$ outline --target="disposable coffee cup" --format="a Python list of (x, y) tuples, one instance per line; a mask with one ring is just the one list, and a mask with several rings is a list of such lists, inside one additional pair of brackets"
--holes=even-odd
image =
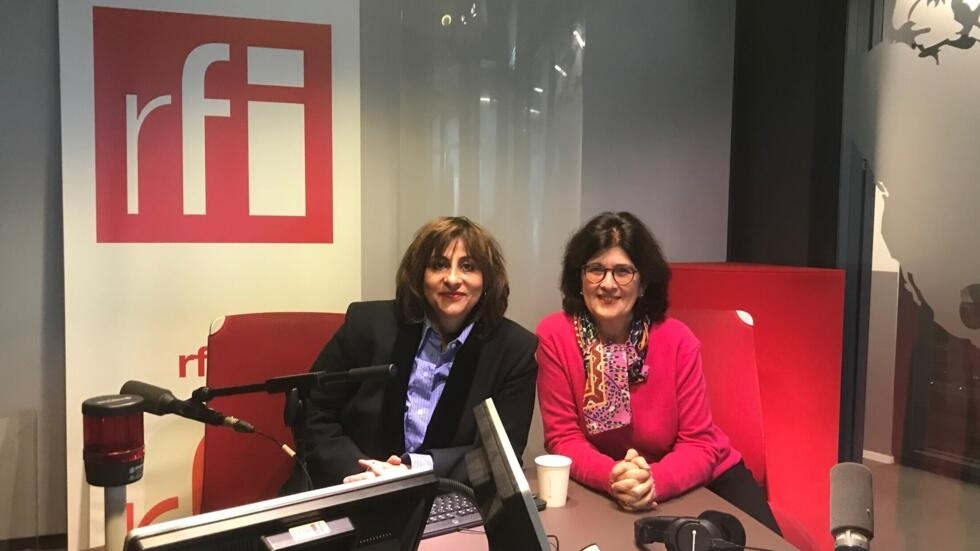
[(551, 455), (542, 455), (535, 458), (538, 486), (538, 496), (545, 501), (549, 508), (563, 507), (566, 502), (570, 468), (572, 462), (570, 458), (562, 455), (549, 454)]

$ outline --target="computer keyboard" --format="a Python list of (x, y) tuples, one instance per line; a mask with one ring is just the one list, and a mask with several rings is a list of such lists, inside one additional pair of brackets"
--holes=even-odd
[(469, 499), (457, 492), (450, 492), (436, 497), (434, 501), (422, 535), (423, 539), (472, 527), (482, 525), (483, 521), (479, 511)]

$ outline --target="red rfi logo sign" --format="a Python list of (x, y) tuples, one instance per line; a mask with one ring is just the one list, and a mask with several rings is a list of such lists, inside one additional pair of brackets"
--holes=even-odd
[(327, 25), (97, 7), (93, 9), (96, 187), (96, 230), (98, 242), (184, 242), (329, 243), (333, 241), (332, 192), (331, 30)]

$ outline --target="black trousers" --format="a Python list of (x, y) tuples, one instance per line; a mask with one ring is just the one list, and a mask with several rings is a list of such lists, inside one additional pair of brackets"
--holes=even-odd
[(741, 461), (723, 473), (706, 487), (713, 492), (752, 517), (778, 534), (783, 535), (769, 506), (764, 492), (756, 483), (750, 471), (745, 467), (744, 462)]

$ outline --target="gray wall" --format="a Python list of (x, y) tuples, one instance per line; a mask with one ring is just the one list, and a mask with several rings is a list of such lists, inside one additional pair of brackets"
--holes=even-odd
[(651, 227), (671, 261), (722, 261), (726, 258), (731, 137), (735, 2), (670, 0), (654, 2), (635, 0), (615, 2), (587, 2), (586, 16), (590, 47), (585, 60), (582, 171), (582, 220), (586, 220), (603, 210), (632, 210)]
[[(65, 514), (64, 311), (61, 204), (61, 170), (59, 114), (57, 15), (55, 0), (5, 0), (0, 3), (0, 347), (3, 351), (0, 392), (0, 416), (19, 410), (37, 410), (38, 504), (40, 511), (40, 533), (60, 533), (66, 530)], [(11, 534), (0, 533), (0, 539), (26, 536), (17, 525)], [(34, 503), (33, 496), (19, 496), (16, 503)], [(21, 465), (24, 473), (31, 475), (34, 466)]]
[[(586, 2), (586, 69), (583, 76), (581, 189), (563, 199), (567, 209), (550, 212), (548, 247), (559, 245), (578, 222), (602, 210), (633, 210), (653, 228), (672, 260), (724, 261), (726, 246), (734, 4), (709, 0), (648, 2), (635, 0), (613, 3)], [(65, 532), (64, 320), (61, 205), (57, 15), (55, 0), (4, 0), (0, 5), (0, 180), (0, 345), (4, 350), (0, 414), (26, 409), (38, 410), (40, 533), (51, 534)], [(362, 13), (366, 24), (362, 40), (363, 140), (362, 228), (365, 247), (362, 264), (364, 298), (391, 297), (393, 269), (407, 238), (399, 206), (411, 187), (398, 180), (398, 144), (384, 139), (392, 121), (400, 118), (398, 91), (386, 87), (386, 73), (398, 69), (397, 59), (385, 53), (400, 47), (393, 29), (399, 24), (392, 0), (363, 0)], [(551, 266), (530, 280), (521, 280), (524, 265), (511, 263), (517, 321), (533, 328), (538, 312), (559, 308), (557, 286), (559, 250), (552, 250), (542, 257)], [(491, 229), (502, 233), (515, 258), (528, 258), (517, 235), (508, 234), (506, 211), (491, 220)], [(528, 455), (541, 449), (540, 422), (534, 421)], [(368, 40), (388, 33), (389, 42)]]

